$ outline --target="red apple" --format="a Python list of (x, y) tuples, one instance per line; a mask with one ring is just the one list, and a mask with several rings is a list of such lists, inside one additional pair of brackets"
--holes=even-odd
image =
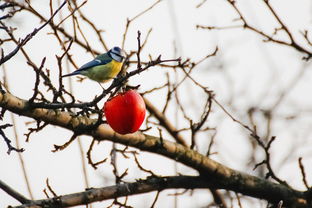
[(134, 90), (130, 90), (123, 93), (121, 93), (112, 98), (105, 103), (103, 110), (105, 114), (107, 122), (111, 127), (115, 131), (120, 134), (124, 134), (133, 133), (137, 131), (140, 127), (145, 118), (145, 114), (146, 110), (144, 101), (140, 94)]

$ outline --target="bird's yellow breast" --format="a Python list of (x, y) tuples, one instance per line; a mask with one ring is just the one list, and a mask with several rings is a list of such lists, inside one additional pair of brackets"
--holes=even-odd
[(84, 75), (88, 77), (93, 80), (100, 82), (106, 82), (110, 80), (111, 79), (115, 78), (120, 71), (122, 66), (122, 62), (118, 62), (114, 60), (112, 60), (112, 61), (104, 65), (96, 66), (88, 70), (87, 71)]

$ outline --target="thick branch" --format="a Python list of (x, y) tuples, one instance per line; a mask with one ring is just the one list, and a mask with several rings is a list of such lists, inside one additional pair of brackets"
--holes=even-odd
[(223, 189), (231, 190), (246, 195), (266, 200), (272, 203), (277, 203), (281, 200), (289, 207), (308, 207), (306, 198), (304, 200), (304, 193), (294, 190), (283, 185), (277, 184), (264, 179), (243, 173), (229, 168), (184, 146), (156, 137), (139, 133), (124, 135), (117, 134), (109, 127), (103, 124), (94, 129), (89, 128), (97, 121), (84, 116), (74, 116), (69, 113), (56, 110), (51, 110), (39, 108), (35, 109), (29, 108), (28, 102), (18, 98), (8, 93), (0, 93), (0, 106), (17, 114), (26, 116), (65, 128), (69, 130), (92, 136), (98, 140), (107, 140), (138, 148), (142, 150), (159, 154), (193, 168), (197, 170), (203, 175)]
[(2, 181), (0, 179), (0, 189), (1, 189), (11, 196), (17, 200), (21, 203), (28, 203), (31, 201), (28, 199), (27, 198), (16, 191), (12, 189), (12, 188)]
[(133, 195), (137, 194), (146, 193), (153, 191), (159, 191), (167, 189), (178, 188), (190, 189), (201, 188), (208, 188), (214, 186), (208, 181), (203, 177), (193, 176), (176, 176), (172, 177), (150, 177), (145, 180), (141, 180), (133, 183), (126, 183), (100, 188), (91, 188), (86, 191), (77, 193), (54, 197), (52, 198), (33, 201), (30, 203), (19, 206), (13, 208), (36, 208), (41, 207), (44, 205), (48, 205), (51, 207), (59, 206), (57, 207), (67, 207), (85, 204), (110, 199), (114, 199), (118, 197)]

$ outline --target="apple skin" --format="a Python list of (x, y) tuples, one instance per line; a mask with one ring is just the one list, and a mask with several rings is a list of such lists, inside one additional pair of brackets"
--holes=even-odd
[(146, 109), (144, 101), (140, 94), (133, 90), (129, 90), (125, 92), (120, 93), (106, 102), (103, 109), (107, 122), (111, 127), (115, 131), (120, 134), (127, 134), (136, 132), (140, 127), (143, 122), (145, 117)]

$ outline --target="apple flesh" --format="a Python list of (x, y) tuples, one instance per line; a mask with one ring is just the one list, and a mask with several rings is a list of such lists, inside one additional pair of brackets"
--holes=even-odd
[(141, 95), (134, 90), (129, 90), (119, 94), (107, 101), (104, 105), (103, 109), (107, 122), (111, 127), (115, 131), (120, 134), (124, 134), (133, 133), (137, 131), (140, 127), (144, 120), (145, 116), (146, 109), (144, 101)]

